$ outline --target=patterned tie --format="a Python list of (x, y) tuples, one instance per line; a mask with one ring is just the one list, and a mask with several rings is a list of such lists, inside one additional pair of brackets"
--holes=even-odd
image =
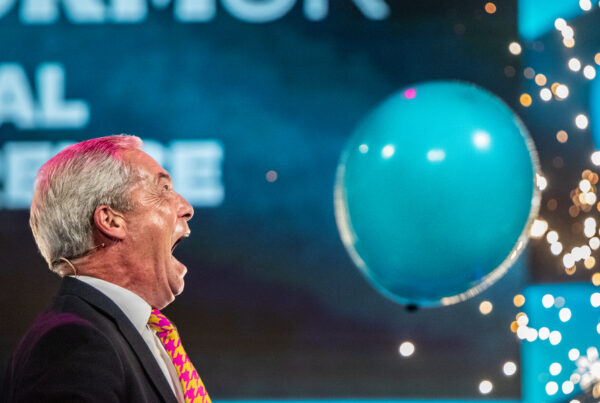
[(154, 309), (151, 313), (148, 323), (151, 329), (155, 330), (173, 363), (178, 375), (183, 390), (186, 403), (211, 403), (211, 400), (207, 393), (202, 381), (182, 346), (180, 338), (176, 329), (172, 323), (158, 310)]

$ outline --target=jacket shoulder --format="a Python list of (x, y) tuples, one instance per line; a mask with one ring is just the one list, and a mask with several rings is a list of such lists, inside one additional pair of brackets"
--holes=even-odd
[(50, 310), (41, 314), (19, 344), (16, 350), (9, 368), (8, 379), (9, 394), (16, 401), (115, 401), (121, 400), (119, 395), (123, 389), (123, 367), (119, 355), (109, 337), (90, 319), (72, 312), (63, 312)]

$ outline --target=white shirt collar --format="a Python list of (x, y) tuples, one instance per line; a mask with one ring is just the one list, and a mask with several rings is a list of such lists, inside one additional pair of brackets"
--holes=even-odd
[(104, 294), (116, 304), (124, 313), (141, 335), (146, 326), (152, 310), (150, 305), (138, 295), (129, 290), (109, 282), (94, 277), (78, 275), (75, 278), (95, 288), (99, 291)]

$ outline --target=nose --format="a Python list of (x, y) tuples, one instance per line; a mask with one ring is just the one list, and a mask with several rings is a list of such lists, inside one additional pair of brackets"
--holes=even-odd
[(178, 211), (178, 215), (180, 218), (184, 218), (186, 221), (190, 220), (193, 216), (194, 215), (194, 211), (193, 207), (189, 204), (185, 198), (179, 194), (178, 194), (180, 201), (180, 203)]

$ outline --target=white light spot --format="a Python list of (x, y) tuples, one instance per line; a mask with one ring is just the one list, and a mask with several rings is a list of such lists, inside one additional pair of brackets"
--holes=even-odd
[(519, 326), (516, 333), (518, 338), (522, 340), (526, 339), (528, 334), (528, 327), (526, 326)]
[(560, 363), (556, 362), (555, 362), (550, 365), (549, 370), (550, 374), (554, 376), (558, 375), (562, 371), (562, 367)]
[(572, 315), (571, 310), (568, 308), (562, 308), (559, 312), (559, 317), (562, 322), (566, 322), (570, 320)]
[(600, 323), (599, 323), (596, 328), (597, 333), (599, 333), (600, 335)]
[(484, 150), (490, 149), (489, 148), (491, 140), (489, 133), (483, 131), (479, 131), (474, 134), (473, 138), (473, 142), (477, 149)]
[(534, 238), (539, 238), (543, 236), (546, 232), (548, 228), (548, 224), (547, 221), (540, 219), (535, 219), (530, 229), (530, 236)]
[(595, 308), (599, 307), (600, 305), (600, 293), (596, 292), (595, 292), (591, 295), (590, 299), (591, 305)]
[(569, 350), (568, 355), (568, 356), (571, 361), (575, 361), (580, 357), (580, 353), (578, 349), (574, 348), (573, 348)]
[(488, 380), (482, 380), (479, 385), (479, 390), (481, 394), (488, 394), (492, 391), (493, 387), (492, 383)]
[(522, 316), (521, 314), (517, 320), (518, 325), (524, 327), (529, 323), (529, 319), (527, 315), (523, 314)]
[(562, 100), (567, 98), (569, 95), (569, 89), (566, 85), (562, 84), (559, 84), (556, 88), (556, 94), (558, 98)]
[(597, 250), (600, 246), (600, 238), (596, 237), (594, 237), (590, 239), (589, 242), (590, 247), (594, 250)]
[(561, 308), (563, 307), (565, 303), (565, 299), (562, 297), (556, 297), (554, 302), (554, 306), (557, 308)]
[(381, 152), (382, 157), (386, 159), (387, 159), (393, 156), (395, 152), (395, 148), (393, 145), (389, 144), (385, 146), (384, 146)]
[(554, 302), (554, 298), (551, 294), (547, 294), (542, 297), (542, 304), (545, 308), (549, 308), (553, 306)]
[(526, 339), (528, 342), (532, 342), (536, 340), (538, 337), (538, 332), (536, 329), (532, 328), (527, 328), (527, 332)]
[(563, 264), (565, 268), (571, 268), (575, 263), (575, 257), (570, 253), (566, 253), (563, 257)]
[(399, 353), (404, 357), (408, 357), (412, 355), (415, 351), (415, 347), (414, 344), (408, 341), (404, 341), (400, 346), (399, 349)]
[(437, 162), (442, 161), (444, 160), (446, 155), (444, 150), (440, 149), (433, 149), (428, 151), (427, 155), (427, 159), (432, 162)]
[(544, 340), (548, 339), (550, 334), (550, 330), (546, 327), (543, 327), (539, 329), (539, 336), (540, 340)]
[(359, 151), (364, 154), (368, 152), (369, 148), (367, 144), (361, 144), (359, 147)]
[(506, 376), (511, 376), (515, 374), (517, 369), (517, 367), (515, 363), (511, 361), (507, 361), (503, 366), (503, 371)]
[(566, 25), (561, 31), (561, 33), (563, 37), (563, 39), (573, 39), (574, 35), (574, 31), (571, 26)]
[(586, 129), (588, 126), (589, 122), (587, 117), (583, 114), (578, 114), (575, 118), (575, 122), (576, 126), (580, 129)]
[(511, 42), (509, 45), (509, 49), (510, 53), (514, 55), (518, 55), (521, 53), (522, 49), (520, 44), (516, 42)]
[(552, 93), (550, 89), (546, 88), (542, 88), (540, 91), (540, 98), (544, 101), (548, 101), (552, 99)]
[(569, 69), (575, 72), (579, 71), (581, 68), (581, 63), (579, 59), (575, 58), (571, 58), (568, 62), (568, 65)]
[(569, 381), (565, 381), (562, 385), (562, 390), (563, 394), (568, 394), (572, 393), (574, 389), (574, 385), (573, 383)]
[[(584, 234), (589, 238), (595, 237), (594, 236), (596, 232), (596, 231), (595, 227), (587, 226), (585, 227), (584, 228)], [(586, 199), (587, 201), (587, 197), (586, 195)]]
[(536, 183), (539, 189), (540, 190), (542, 191), (546, 189), (547, 185), (547, 181), (545, 177), (536, 173)]
[(595, 194), (590, 192), (590, 193), (585, 194), (585, 200), (588, 205), (590, 205), (594, 204), (596, 200), (596, 196)]
[(561, 242), (556, 242), (552, 244), (550, 248), (553, 255), (557, 256), (558, 255), (563, 251), (563, 246)]
[[(579, 187), (582, 192), (588, 192), (591, 188), (591, 183), (586, 179), (584, 179), (579, 182)], [(584, 225), (592, 225), (590, 221), (588, 220), (592, 219), (593, 220), (594, 219), (590, 217), (584, 221)], [(594, 224), (595, 226), (595, 221)]]
[(591, 160), (594, 165), (600, 165), (600, 151), (596, 151), (591, 154)]
[(579, 3), (580, 8), (584, 11), (588, 11), (591, 10), (592, 6), (592, 4), (590, 0), (580, 0)]
[(558, 233), (555, 231), (551, 231), (547, 233), (546, 238), (547, 242), (551, 244), (557, 242), (559, 238)]
[(549, 340), (552, 345), (557, 345), (561, 342), (562, 336), (560, 332), (556, 330), (555, 330), (550, 333)]
[(556, 382), (552, 381), (551, 381), (547, 383), (545, 387), (546, 393), (549, 395), (553, 395), (557, 393), (558, 389), (558, 385)]
[(582, 245), (584, 246), (580, 247), (581, 259), (583, 260), (588, 259), (591, 255), (591, 248), (587, 245)]
[(557, 18), (554, 23), (555, 28), (560, 31), (562, 31), (567, 25), (566, 21), (562, 18)]
[(594, 79), (596, 75), (596, 70), (593, 66), (589, 65), (588, 65), (584, 67), (583, 72), (584, 77), (590, 80)]

